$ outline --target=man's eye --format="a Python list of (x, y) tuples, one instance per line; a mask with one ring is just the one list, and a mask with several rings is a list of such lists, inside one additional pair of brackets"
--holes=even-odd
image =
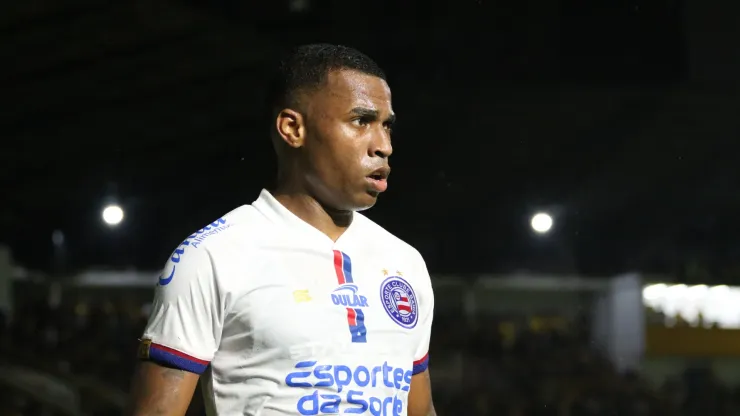
[(372, 120), (368, 120), (370, 119), (363, 117), (352, 120), (354, 123), (359, 126), (365, 126), (370, 124)]

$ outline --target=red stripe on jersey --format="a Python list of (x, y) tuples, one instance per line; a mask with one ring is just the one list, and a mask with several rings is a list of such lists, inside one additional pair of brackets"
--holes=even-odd
[(334, 258), (334, 265), (335, 271), (339, 285), (342, 285), (346, 283), (343, 268), (343, 257), (341, 252), (337, 250), (333, 250)]

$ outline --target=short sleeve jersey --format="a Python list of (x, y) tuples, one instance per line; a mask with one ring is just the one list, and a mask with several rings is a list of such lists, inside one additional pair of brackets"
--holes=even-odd
[(255, 202), (238, 208), (188, 237), (172, 254), (159, 278), (150, 317), (142, 338), (140, 357), (200, 374), (208, 415), (312, 415), (331, 414), (406, 415), (408, 393), (412, 376), (427, 369), (434, 300), (429, 274), (419, 252), (358, 212), (350, 226), (336, 242), (292, 214), (264, 189)]

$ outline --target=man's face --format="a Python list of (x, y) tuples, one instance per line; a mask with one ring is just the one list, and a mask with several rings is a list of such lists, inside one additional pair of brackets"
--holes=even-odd
[(341, 70), (330, 73), (324, 86), (318, 91), (311, 94), (306, 103), (306, 137), (303, 150), (307, 185), (321, 202), (335, 209), (348, 210), (362, 210), (374, 206), (378, 196), (387, 186), (386, 179), (390, 171), (388, 159), (392, 152), (390, 127), (395, 118), (392, 110), (390, 89), (385, 81), (373, 76), (350, 70)]

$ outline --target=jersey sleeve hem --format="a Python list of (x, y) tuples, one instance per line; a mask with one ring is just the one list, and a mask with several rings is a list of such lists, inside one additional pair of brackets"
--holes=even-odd
[(199, 359), (187, 354), (161, 344), (151, 343), (148, 348), (148, 354), (142, 358), (156, 363), (161, 364), (200, 375), (204, 372), (210, 363), (210, 361)]
[(413, 361), (413, 367), (412, 374), (415, 375), (423, 372), (427, 370), (429, 362), (429, 354), (427, 353), (421, 359)]

